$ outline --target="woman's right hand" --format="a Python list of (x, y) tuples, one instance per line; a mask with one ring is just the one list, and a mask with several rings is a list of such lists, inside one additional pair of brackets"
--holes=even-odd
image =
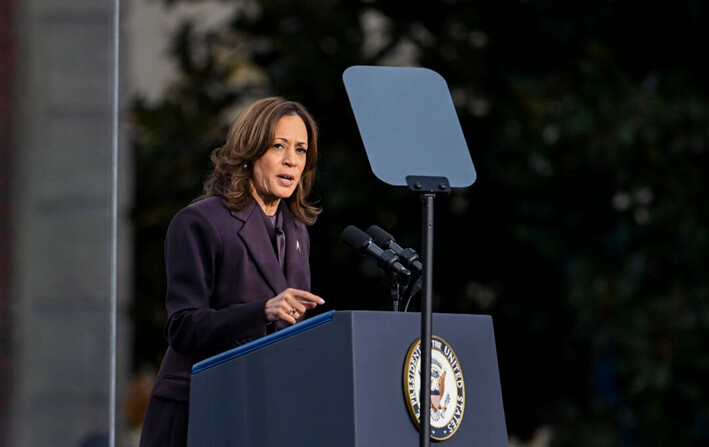
[(303, 315), (306, 310), (315, 308), (317, 305), (326, 303), (322, 298), (309, 292), (297, 289), (289, 288), (267, 301), (265, 307), (265, 315), (267, 321), (273, 321), (282, 320), (294, 325), (298, 318)]

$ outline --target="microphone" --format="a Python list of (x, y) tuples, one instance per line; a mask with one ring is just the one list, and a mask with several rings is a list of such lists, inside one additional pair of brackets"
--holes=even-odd
[(380, 269), (386, 272), (393, 272), (410, 278), (411, 272), (404, 267), (399, 260), (398, 256), (391, 250), (383, 250), (373, 242), (371, 238), (365, 233), (354, 226), (350, 225), (341, 234), (340, 239), (362, 255), (367, 255), (375, 259)]
[(414, 250), (410, 248), (404, 249), (397, 244), (393, 236), (376, 225), (372, 225), (367, 230), (367, 234), (373, 239), (374, 243), (386, 250), (391, 250), (397, 255), (404, 266), (416, 274), (420, 274), (423, 267), (418, 255)]

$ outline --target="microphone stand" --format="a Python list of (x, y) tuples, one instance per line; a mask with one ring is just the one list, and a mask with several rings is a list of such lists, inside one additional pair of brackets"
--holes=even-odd
[(400, 311), (400, 302), (402, 298), (401, 294), (403, 285), (403, 290), (406, 290), (411, 275), (402, 274), (398, 274), (394, 272), (387, 273), (387, 278), (390, 285), (389, 289), (390, 293), (390, 297), (393, 303), (393, 311), (396, 312)]
[(431, 365), (432, 333), (432, 292), (433, 258), (434, 201), (437, 195), (450, 194), (451, 188), (448, 179), (444, 177), (414, 176), (407, 176), (406, 180), (409, 188), (412, 192), (419, 195), (422, 201), (422, 258), (423, 270), (422, 274), (423, 284), (421, 303), (421, 368), (422, 372), (420, 393), (421, 397), (420, 406), (419, 447), (430, 447), (430, 417), (431, 395)]
[(393, 305), (393, 311), (398, 312), (400, 308), (400, 302), (401, 298), (400, 293), (400, 287), (397, 281), (393, 277), (390, 281), (390, 297), (392, 301)]

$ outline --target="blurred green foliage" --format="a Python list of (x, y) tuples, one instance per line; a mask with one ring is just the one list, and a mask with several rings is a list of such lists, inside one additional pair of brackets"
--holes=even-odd
[(509, 435), (525, 440), (538, 426), (552, 427), (554, 445), (593, 446), (697, 446), (709, 443), (709, 352), (703, 343), (709, 338), (709, 225), (705, 172), (709, 150), (709, 72), (702, 62), (709, 40), (707, 2), (685, 0), (671, 4), (659, 1), (474, 1), (306, 0), (223, 1), (232, 13), (222, 27), (199, 31), (187, 22), (174, 37), (172, 51), (181, 75), (161, 99), (153, 104), (137, 98), (133, 108), (137, 177), (134, 218), (136, 241), (135, 277), (136, 368), (157, 363), (164, 347), (164, 273), (161, 244), (171, 215), (199, 195), (201, 183), (209, 169), (208, 153), (220, 144), (241, 103), (272, 94), (303, 102), (321, 126), (319, 175), (314, 197), (325, 210), (311, 231), (314, 292), (326, 298), (331, 309), (390, 309), (383, 277), (370, 260), (358, 256), (338, 240), (340, 232), (350, 223), (364, 229), (376, 223), (396, 236), (401, 246), (420, 247), (420, 201), (404, 189), (381, 184), (371, 173), (342, 82), (342, 72), (351, 65), (420, 65), (439, 72), (448, 82), (478, 175), (476, 184), (436, 201), (434, 308), (440, 312), (488, 313), (494, 320)]

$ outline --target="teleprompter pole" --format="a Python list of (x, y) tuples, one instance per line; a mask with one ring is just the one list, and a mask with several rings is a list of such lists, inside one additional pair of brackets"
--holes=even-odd
[(449, 194), (451, 190), (448, 180), (444, 177), (406, 176), (406, 180), (410, 190), (421, 196), (422, 204), (422, 231), (423, 287), (421, 301), (421, 375), (419, 430), (419, 447), (426, 447), (430, 446), (430, 413), (431, 389), (432, 310), (433, 245), (434, 227), (434, 205), (436, 194)]
[(423, 220), (422, 249), (424, 262), (423, 283), (423, 291), (421, 299), (421, 363), (422, 367), (421, 382), (420, 425), (419, 447), (426, 447), (430, 446), (430, 414), (431, 392), (431, 361), (432, 317), (432, 284), (433, 218), (435, 195), (431, 194), (424, 194), (422, 198), (423, 212)]

